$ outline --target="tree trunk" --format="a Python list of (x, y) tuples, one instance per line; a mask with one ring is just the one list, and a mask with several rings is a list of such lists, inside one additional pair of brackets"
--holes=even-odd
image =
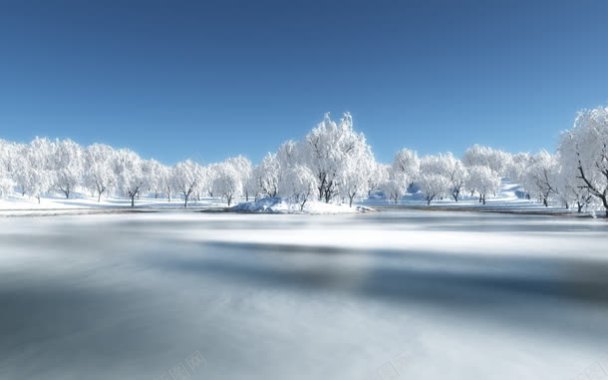
[(300, 204), (300, 211), (302, 212), (305, 205), (307, 201), (307, 199), (303, 199), (305, 200)]
[(577, 207), (578, 211), (576, 212), (581, 213), (582, 211), (583, 206), (582, 202), (577, 202)]
[(188, 204), (188, 201), (189, 195), (185, 195), (184, 198), (185, 199), (184, 202), (184, 208), (187, 208)]
[(543, 197), (543, 205), (546, 207), (548, 207), (548, 202), (546, 197)]
[(485, 193), (482, 198), (482, 204), (485, 205), (486, 205), (486, 198)]
[(232, 202), (232, 196), (228, 196), (227, 199), (227, 203), (228, 207), (230, 207)]
[(354, 194), (351, 196), (349, 196), (349, 207), (352, 207), (353, 200), (355, 195)]
[(100, 203), (101, 195), (103, 193), (99, 192), (98, 195), (98, 200), (97, 198), (98, 202), (99, 203)]
[(131, 207), (133, 208), (135, 205), (135, 196), (137, 195), (133, 194), (130, 198), (131, 198)]

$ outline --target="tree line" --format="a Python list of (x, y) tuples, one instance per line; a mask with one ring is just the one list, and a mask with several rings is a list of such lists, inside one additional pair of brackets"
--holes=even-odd
[(144, 159), (130, 149), (117, 149), (101, 143), (83, 147), (71, 140), (52, 140), (39, 137), (26, 144), (0, 140), (0, 196), (19, 194), (37, 199), (54, 192), (70, 198), (75, 191), (88, 192), (99, 201), (105, 196), (127, 197), (133, 207), (140, 196), (164, 197), (169, 201), (178, 196), (185, 208), (193, 198), (210, 197), (223, 198), (229, 207), (237, 198), (247, 200), (269, 197), (281, 197), (297, 205), (302, 210), (310, 199), (327, 202), (346, 202), (351, 205), (375, 192), (394, 202), (399, 202), (412, 188), (420, 192), (428, 204), (446, 197), (459, 201), (464, 194), (475, 196), (483, 204), (499, 190), (502, 180), (507, 178), (525, 188), (526, 196), (537, 200), (546, 206), (557, 205), (582, 211), (603, 208), (608, 216), (608, 106), (580, 111), (572, 128), (562, 133), (557, 149), (552, 153), (544, 150), (536, 154), (507, 152), (489, 147), (473, 145), (459, 159), (450, 153), (421, 156), (411, 149), (403, 149), (395, 154), (392, 164), (378, 163), (363, 134), (354, 130), (352, 116), (346, 112), (340, 120), (332, 120), (328, 115), (302, 139), (285, 141), (275, 153), (269, 153), (256, 165), (242, 155), (229, 158), (222, 162), (205, 165), (189, 160), (168, 166), (153, 159)]

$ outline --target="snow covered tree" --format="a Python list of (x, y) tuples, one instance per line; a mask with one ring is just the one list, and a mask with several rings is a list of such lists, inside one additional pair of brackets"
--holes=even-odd
[(76, 187), (82, 183), (82, 179), (84, 167), (84, 163), (83, 150), (78, 144), (70, 139), (58, 141), (52, 144), (53, 153), (52, 153), (55, 176), (56, 186), (65, 196), (67, 200)]
[(389, 178), (389, 172), (390, 166), (378, 162), (374, 162), (371, 169), (371, 173), (368, 177), (367, 181), (368, 181), (367, 187), (368, 193), (368, 197), (370, 197), (372, 192), (382, 190), (382, 186)]
[(0, 165), (0, 198), (4, 198), (8, 196), (12, 191), (12, 189), (14, 185), (13, 181), (8, 171), (4, 165)]
[(153, 159), (148, 160), (144, 160), (143, 165), (143, 170), (147, 177), (148, 188), (153, 194), (155, 199), (158, 199), (161, 194), (165, 192), (164, 180), (163, 175), (165, 174), (164, 170), (164, 165), (158, 161)]
[(555, 185), (557, 190), (556, 195), (563, 205), (569, 210), (572, 205), (576, 205), (578, 214), (592, 202), (593, 197), (577, 176), (576, 173), (567, 173), (563, 166), (559, 165), (559, 173), (555, 179)]
[(509, 153), (489, 147), (475, 145), (467, 149), (462, 159), (462, 161), (466, 167), (481, 166), (485, 166), (489, 168), (500, 177), (504, 177), (506, 174), (511, 162), (511, 156)]
[(242, 155), (237, 156), (228, 158), (225, 163), (232, 165), (240, 176), (240, 180), (243, 185), (243, 192), (247, 201), (249, 200), (250, 194), (250, 188), (245, 184), (248, 184), (251, 176), (252, 176), (253, 167), (252, 163), (249, 159)]
[(506, 170), (505, 176), (511, 180), (511, 181), (520, 183), (523, 182), (525, 173), (531, 162), (532, 156), (528, 153), (518, 153), (512, 155)]
[(298, 165), (306, 164), (306, 146), (301, 143), (291, 140), (289, 140), (280, 145), (276, 155), (280, 168), (284, 170), (288, 168), (294, 167)]
[(102, 195), (110, 191), (115, 182), (115, 176), (113, 170), (114, 149), (108, 145), (98, 144), (94, 144), (87, 147), (84, 152), (84, 165), (85, 169), (83, 178), (84, 186), (96, 193), (98, 202), (100, 202)]
[(196, 188), (203, 185), (204, 177), (203, 168), (198, 164), (190, 160), (185, 160), (187, 161), (180, 162), (175, 165), (172, 172), (172, 178), (173, 186), (177, 191), (181, 193), (184, 199), (184, 208), (187, 208), (190, 196), (198, 189)]
[(158, 167), (157, 178), (157, 185), (162, 191), (166, 198), (168, 202), (172, 202), (173, 188), (173, 168), (166, 165), (162, 164)]
[(298, 204), (301, 212), (303, 210), (305, 205), (309, 198), (317, 189), (317, 179), (314, 173), (306, 166), (297, 164), (288, 168), (281, 173), (279, 187), (280, 191), (280, 195), (285, 196), (293, 202)]
[(224, 162), (217, 166), (217, 173), (213, 182), (213, 191), (215, 194), (219, 194), (226, 199), (227, 205), (230, 207), (234, 198), (242, 195), (243, 185), (241, 181), (241, 176), (231, 163)]
[(467, 188), (478, 193), (480, 203), (486, 204), (486, 198), (488, 194), (495, 193), (499, 189), (501, 182), (500, 176), (487, 166), (473, 166), (468, 168)]
[(337, 186), (338, 184), (337, 177), (345, 162), (353, 158), (353, 156), (358, 154), (362, 151), (356, 147), (359, 145), (367, 145), (364, 135), (353, 131), (353, 124), (351, 115), (346, 112), (338, 124), (326, 114), (323, 121), (307, 134), (304, 155), (306, 158), (307, 165), (317, 177), (318, 185), (318, 199), (329, 203), (338, 192)]
[(403, 185), (405, 181), (402, 173), (395, 173), (393, 168), (387, 168), (387, 171), (389, 174), (387, 179), (380, 187), (386, 198), (393, 202), (397, 204), (401, 198), (405, 195), (406, 189)]
[(9, 142), (4, 140), (0, 140), (0, 197), (6, 197), (13, 192), (15, 184), (13, 178), (14, 174), (14, 165), (16, 153), (20, 150), (20, 146), (17, 144)]
[(144, 170), (143, 160), (133, 151), (126, 149), (119, 149), (113, 157), (112, 167), (116, 181), (116, 187), (119, 192), (129, 198), (131, 202), (131, 207), (135, 207), (135, 198), (139, 196), (146, 186), (147, 180)]
[(374, 174), (373, 171), (376, 164), (371, 148), (366, 142), (364, 136), (354, 141), (348, 155), (345, 156), (339, 168), (336, 180), (340, 194), (349, 199), (349, 205), (351, 208), (355, 198), (361, 198), (368, 195), (369, 178)]
[(428, 205), (436, 198), (446, 195), (450, 192), (451, 183), (449, 175), (450, 171), (446, 157), (441, 155), (430, 155), (422, 158), (420, 162), (420, 171), (416, 181), (416, 183), (424, 194)]
[(556, 178), (556, 184), (558, 196), (561, 201), (568, 210), (571, 204), (576, 205), (578, 214), (582, 212), (584, 208), (591, 204), (593, 197), (586, 185), (579, 176), (577, 165), (573, 165), (565, 160), (562, 154), (558, 152), (557, 157), (559, 169), (559, 173)]
[(395, 154), (392, 165), (392, 169), (393, 175), (392, 180), (403, 180), (404, 194), (417, 176), (418, 176), (420, 169), (420, 160), (416, 152), (405, 148)]
[(559, 173), (559, 165), (555, 156), (544, 150), (531, 158), (531, 162), (523, 177), (523, 185), (530, 194), (537, 197), (548, 208), (550, 195), (557, 195), (557, 180)]
[(581, 111), (577, 117), (573, 128), (562, 135), (559, 147), (559, 151), (562, 157), (562, 162), (565, 167), (565, 173), (575, 172), (580, 181), (581, 187), (585, 189), (603, 205), (608, 218), (608, 107), (599, 107), (594, 109)]
[(221, 169), (221, 163), (213, 163), (206, 166), (206, 182), (203, 187), (206, 191), (210, 197), (215, 197), (214, 191), (215, 181), (218, 176)]
[(437, 174), (448, 179), (449, 183), (448, 194), (457, 202), (465, 185), (467, 176), (467, 172), (466, 168), (462, 162), (454, 157), (452, 153), (448, 153), (446, 154), (440, 154), (436, 156), (431, 156), (432, 158), (429, 162), (425, 162), (425, 171)]
[(53, 150), (51, 141), (44, 138), (35, 138), (30, 144), (23, 146), (15, 157), (14, 166), (14, 179), (21, 190), (22, 196), (27, 194), (36, 198), (40, 204), (42, 194), (48, 191), (54, 181), (53, 164), (50, 159)]
[(261, 194), (266, 197), (276, 197), (279, 191), (279, 187), (280, 165), (276, 154), (268, 153), (259, 165), (254, 168), (252, 175)]

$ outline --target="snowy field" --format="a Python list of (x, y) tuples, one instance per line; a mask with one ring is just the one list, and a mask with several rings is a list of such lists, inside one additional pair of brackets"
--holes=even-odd
[(608, 379), (608, 297), (608, 224), (606, 220), (438, 211), (403, 211), (342, 215), (262, 215), (165, 211), (156, 213), (0, 218), (0, 379), (299, 379)]

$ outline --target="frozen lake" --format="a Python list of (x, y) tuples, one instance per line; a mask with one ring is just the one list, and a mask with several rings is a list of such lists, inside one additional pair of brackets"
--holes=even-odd
[(357, 215), (318, 216), (176, 213), (0, 218), (0, 378), (7, 379), (451, 379), (608, 379), (608, 334), (608, 223), (603, 220), (450, 212), (397, 211)]

